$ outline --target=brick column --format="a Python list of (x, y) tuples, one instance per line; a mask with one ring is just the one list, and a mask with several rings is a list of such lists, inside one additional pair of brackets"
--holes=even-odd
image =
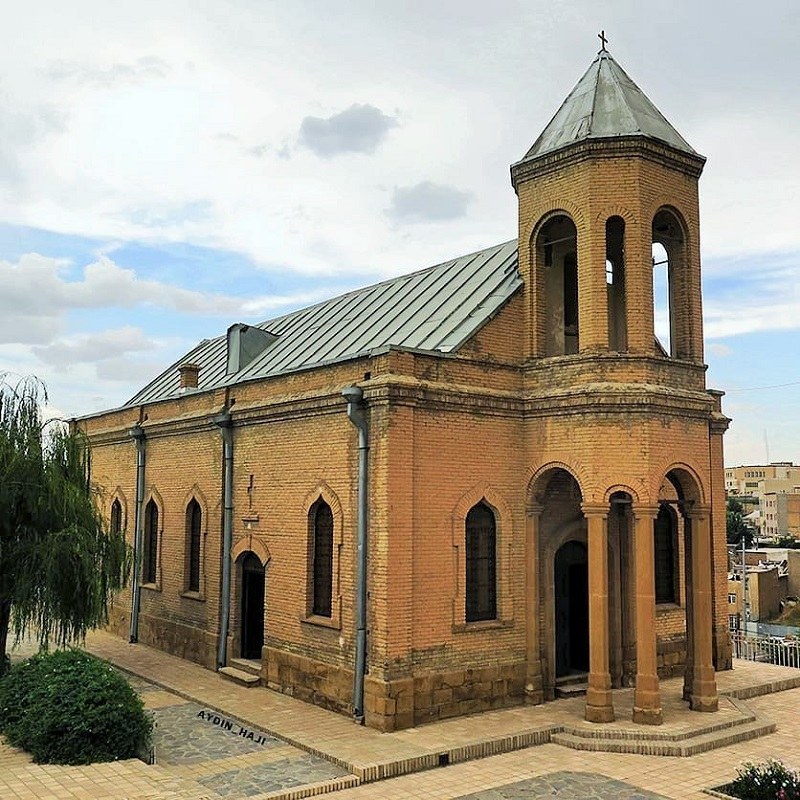
[(713, 663), (712, 635), (713, 631), (712, 608), (711, 598), (713, 583), (711, 564), (711, 530), (709, 509), (702, 507), (691, 509), (687, 516), (690, 532), (692, 552), (692, 616), (693, 662), (690, 707), (697, 711), (716, 711), (718, 707), (718, 700)]
[(609, 631), (608, 566), (608, 536), (607, 523), (608, 505), (595, 506), (584, 504), (582, 510), (587, 520), (589, 605), (590, 667), (586, 699), (585, 718), (591, 722), (609, 722), (614, 720), (609, 663), (610, 638)]
[(645, 724), (659, 724), (663, 723), (659, 680), (657, 672), (657, 648), (655, 616), (654, 520), (658, 513), (658, 506), (634, 506), (635, 534), (633, 567), (634, 571), (636, 635), (636, 655), (637, 667), (632, 718), (634, 722)]
[(655, 353), (652, 240), (651, 219), (641, 220), (626, 220), (625, 235), (625, 279), (627, 335), (629, 352), (651, 354)]
[(531, 504), (527, 507), (526, 522), (526, 592), (526, 674), (525, 695), (527, 703), (536, 704), (543, 702), (543, 685), (540, 646), (539, 613), (540, 602), (538, 572), (539, 558), (539, 522), (543, 506)]
[[(586, 224), (578, 229), (577, 267), (578, 271), (578, 311), (579, 353), (608, 351), (609, 344), (607, 288), (605, 274), (605, 229), (603, 220), (601, 232), (597, 227), (591, 228)], [(601, 223), (594, 222), (595, 227)]]

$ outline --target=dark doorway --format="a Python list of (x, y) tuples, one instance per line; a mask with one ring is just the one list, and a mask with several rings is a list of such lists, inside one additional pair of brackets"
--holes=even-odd
[(264, 639), (265, 572), (260, 560), (254, 553), (248, 553), (242, 563), (241, 602), (241, 657), (245, 659), (261, 659), (261, 655)]
[(570, 541), (563, 545), (555, 555), (555, 623), (556, 645), (556, 677), (589, 672), (588, 595), (588, 574), (586, 546), (580, 542)]

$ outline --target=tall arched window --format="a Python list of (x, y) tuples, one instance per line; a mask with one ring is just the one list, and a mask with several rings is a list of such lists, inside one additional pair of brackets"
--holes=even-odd
[(110, 523), (110, 530), (113, 535), (117, 535), (121, 533), (122, 529), (122, 508), (119, 500), (115, 499), (112, 504), (111, 508)]
[(621, 352), (627, 351), (626, 301), (624, 251), (625, 221), (619, 216), (613, 216), (606, 221), (606, 274), (609, 340), (609, 347), (612, 351)]
[(200, 563), (202, 519), (202, 510), (197, 500), (193, 498), (188, 505), (186, 511), (186, 531), (187, 553), (186, 587), (188, 591), (200, 592)]
[(312, 507), (309, 514), (310, 542), (312, 550), (311, 555), (311, 577), (312, 581), (311, 602), (311, 614), (331, 618), (332, 612), (333, 545), (333, 516), (331, 508), (321, 497)]
[(536, 244), (537, 261), (539, 273), (537, 280), (541, 289), (541, 299), (537, 308), (537, 315), (541, 315), (540, 328), (544, 336), (541, 355), (550, 356), (578, 353), (579, 347), (578, 271), (577, 258), (577, 230), (572, 220), (565, 215), (557, 215), (546, 222), (539, 233)]
[(653, 219), (652, 232), (653, 285), (655, 334), (657, 343), (666, 355), (677, 358), (687, 358), (691, 356), (688, 328), (689, 298), (687, 282), (687, 266), (686, 243), (682, 225), (671, 211), (665, 208), (660, 210)]
[(675, 513), (667, 503), (661, 503), (654, 525), (655, 591), (657, 604), (678, 602), (676, 586), (676, 552), (677, 522)]
[(143, 576), (143, 583), (157, 583), (157, 566), (159, 519), (159, 509), (154, 499), (150, 499), (145, 508), (144, 524), (143, 552), (142, 556)]
[(466, 607), (466, 622), (497, 619), (496, 586), (496, 525), (494, 513), (484, 502), (480, 502), (469, 511), (466, 518), (465, 529), (466, 579), (465, 585)]

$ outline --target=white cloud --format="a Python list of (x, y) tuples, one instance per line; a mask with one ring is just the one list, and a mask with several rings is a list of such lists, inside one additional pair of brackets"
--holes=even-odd
[(708, 349), (713, 355), (724, 358), (733, 354), (733, 349), (727, 345), (717, 342), (713, 342), (709, 344)]
[(460, 190), (453, 186), (436, 184), (429, 181), (423, 181), (413, 186), (405, 187), (395, 187), (392, 194), (390, 207), (386, 211), (387, 215), (397, 222), (406, 223), (429, 222), (452, 220), (465, 216), (470, 199), (470, 194)]
[[(71, 281), (65, 277), (69, 262), (32, 253), (23, 256), (16, 263), (0, 261), (0, 342), (40, 345), (39, 353), (45, 358), (57, 334), (62, 330), (64, 315), (71, 310), (116, 308), (129, 309), (139, 306), (147, 306), (168, 309), (186, 314), (218, 316), (226, 319), (262, 317), (277, 309), (305, 304), (321, 299), (328, 291), (318, 289), (303, 293), (241, 297), (196, 291), (160, 281), (138, 277), (134, 270), (120, 267), (105, 255), (85, 266), (80, 277)], [(89, 337), (82, 345), (95, 341)]]
[(105, 360), (126, 353), (153, 350), (158, 347), (158, 343), (149, 338), (142, 329), (132, 326), (124, 326), (119, 328), (62, 338), (47, 345), (32, 347), (32, 352), (42, 361), (56, 368), (62, 370), (76, 363), (91, 363)]
[(46, 72), (49, 78), (56, 81), (73, 81), (79, 84), (86, 84), (106, 88), (128, 82), (166, 78), (170, 71), (169, 65), (162, 59), (152, 56), (142, 56), (129, 63), (112, 63), (102, 67), (84, 63), (59, 60), (52, 62)]

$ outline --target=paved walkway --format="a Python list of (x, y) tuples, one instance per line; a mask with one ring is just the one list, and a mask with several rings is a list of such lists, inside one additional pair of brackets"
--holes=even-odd
[[(218, 759), (205, 770), (192, 762), (191, 748), (187, 748), (175, 763), (148, 767), (139, 761), (79, 768), (38, 767), (0, 743), (0, 798), (15, 798), (196, 798), (242, 797), (258, 789), (253, 798), (266, 798), (269, 786), (259, 779), (239, 786), (230, 776), (215, 782), (211, 777), (233, 771), (219, 767), (256, 770), (270, 761), (259, 761), (270, 748), (279, 762), (282, 753), (301, 770), (305, 768), (293, 747), (325, 758), (328, 766), (356, 772), (369, 782), (392, 774), (401, 776), (330, 793), (332, 800), (431, 798), (490, 800), (545, 797), (594, 798), (707, 800), (700, 790), (729, 781), (742, 761), (779, 757), (791, 766), (800, 767), (800, 724), (795, 718), (800, 702), (800, 688), (747, 700), (749, 708), (777, 723), (777, 733), (687, 758), (575, 751), (552, 743), (491, 756), (497, 742), (509, 746), (508, 737), (543, 729), (560, 720), (578, 724), (582, 715), (582, 700), (488, 712), (477, 717), (454, 719), (386, 735), (357, 725), (343, 717), (261, 688), (244, 688), (198, 666), (141, 645), (132, 645), (104, 633), (94, 633), (87, 639), (87, 649), (162, 688), (149, 690), (151, 707), (193, 709), (179, 712), (189, 716), (207, 710), (255, 730), (268, 732), (284, 742)], [(737, 662), (735, 671), (718, 674), (721, 690), (748, 695), (800, 673), (775, 666)], [(665, 733), (723, 716), (688, 712), (679, 700), (680, 681), (663, 682), (666, 724), (658, 729)], [(403, 775), (407, 771), (437, 764), (442, 753), (489, 757)], [(625, 690), (614, 696), (621, 729), (629, 725)], [(287, 763), (287, 779), (298, 776)], [(300, 797), (303, 789), (283, 796)]]

